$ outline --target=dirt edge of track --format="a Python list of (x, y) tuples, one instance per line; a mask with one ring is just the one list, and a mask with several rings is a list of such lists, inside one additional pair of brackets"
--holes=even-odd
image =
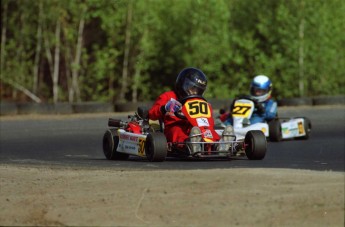
[(72, 168), (60, 168), (8, 165), (1, 165), (0, 226), (60, 226), (209, 226), (344, 226), (344, 172), (329, 172), (283, 169), (224, 169), (202, 170), (127, 170)]

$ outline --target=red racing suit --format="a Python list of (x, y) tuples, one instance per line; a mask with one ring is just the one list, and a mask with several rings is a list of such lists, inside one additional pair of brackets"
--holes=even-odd
[(186, 120), (181, 119), (175, 116), (174, 113), (168, 112), (164, 113), (165, 111), (163, 110), (166, 103), (172, 98), (178, 100), (175, 91), (169, 91), (162, 94), (158, 97), (153, 105), (149, 111), (149, 119), (154, 120), (161, 120), (164, 124), (164, 133), (168, 142), (184, 142), (189, 136), (190, 131), (193, 126)]

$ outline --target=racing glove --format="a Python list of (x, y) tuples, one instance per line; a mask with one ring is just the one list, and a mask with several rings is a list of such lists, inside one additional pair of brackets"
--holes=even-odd
[(261, 115), (265, 113), (265, 109), (261, 103), (257, 102), (255, 102), (255, 108), (257, 109), (257, 113)]
[(182, 104), (178, 101), (172, 98), (171, 97), (170, 101), (168, 101), (164, 107), (165, 111), (168, 112), (173, 112), (173, 113), (178, 111), (182, 108)]

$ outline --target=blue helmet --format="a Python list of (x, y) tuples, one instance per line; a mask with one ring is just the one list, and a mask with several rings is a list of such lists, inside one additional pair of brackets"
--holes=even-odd
[(260, 102), (263, 102), (271, 98), (272, 86), (272, 84), (270, 80), (267, 76), (263, 75), (257, 75), (259, 76), (255, 76), (251, 84), (250, 89), (250, 93), (253, 99), (255, 99)]

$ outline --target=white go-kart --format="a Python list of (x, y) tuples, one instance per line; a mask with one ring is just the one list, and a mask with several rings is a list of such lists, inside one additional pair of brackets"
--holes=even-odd
[(258, 130), (262, 131), (269, 140), (277, 142), (282, 140), (299, 139), (303, 139), (305, 140), (309, 138), (311, 131), (311, 121), (306, 117), (278, 118), (278, 117), (268, 122), (266, 122), (251, 124), (249, 119), (250, 119), (254, 111), (255, 107), (254, 101), (249, 98), (242, 98), (235, 101), (233, 107), (231, 111), (233, 122), (234, 132), (238, 138), (244, 137), (247, 132), (253, 130)]

